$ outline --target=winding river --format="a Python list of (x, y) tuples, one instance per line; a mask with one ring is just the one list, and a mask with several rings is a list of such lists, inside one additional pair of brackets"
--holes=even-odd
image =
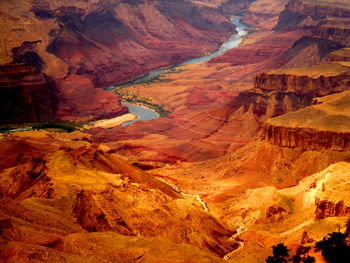
[(138, 121), (144, 121), (151, 120), (155, 119), (159, 117), (159, 114), (155, 111), (149, 108), (142, 106), (131, 104), (124, 102), (121, 104), (127, 107), (128, 107), (130, 113), (131, 113), (137, 116), (137, 118), (133, 120), (125, 122), (120, 126), (127, 126), (132, 124)]
[[(210, 55), (192, 59), (186, 61), (177, 65), (166, 68), (158, 69), (152, 71), (147, 74), (132, 81), (116, 86), (112, 86), (106, 90), (112, 90), (120, 86), (131, 85), (137, 84), (153, 80), (168, 70), (184, 65), (194, 64), (201, 62), (208, 61), (211, 59), (222, 55), (229, 50), (238, 47), (242, 41), (242, 37), (248, 34), (246, 25), (240, 23), (241, 16), (236, 16), (231, 18), (231, 22), (236, 26), (237, 33), (221, 45), (219, 49), (214, 53)], [(132, 104), (127, 103), (123, 103), (123, 105), (127, 106), (130, 113), (134, 114), (138, 117), (134, 120), (123, 123), (122, 126), (127, 126), (139, 121), (143, 120), (143, 121), (156, 119), (160, 116), (153, 110), (149, 108)]]

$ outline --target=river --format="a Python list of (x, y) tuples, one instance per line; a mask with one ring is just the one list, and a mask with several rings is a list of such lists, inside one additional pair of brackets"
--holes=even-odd
[[(105, 89), (111, 91), (120, 86), (136, 84), (152, 80), (165, 73), (169, 70), (183, 65), (193, 64), (201, 62), (208, 61), (211, 59), (222, 55), (229, 50), (238, 47), (242, 41), (243, 36), (247, 35), (247, 26), (241, 23), (240, 22), (241, 16), (236, 16), (231, 18), (231, 22), (236, 26), (237, 34), (234, 35), (221, 45), (219, 49), (214, 53), (210, 55), (204, 56), (197, 58), (191, 59), (177, 65), (172, 66), (167, 68), (163, 68), (154, 70), (145, 75), (134, 80), (117, 86), (112, 86)], [(128, 107), (130, 113), (134, 114), (138, 117), (131, 121), (126, 122), (121, 125), (123, 126), (127, 126), (132, 124), (138, 121), (143, 121), (152, 120), (158, 118), (159, 114), (153, 110), (144, 106), (140, 106), (123, 102), (122, 104)], [(26, 127), (21, 128), (7, 129), (0, 130), (0, 132), (10, 132), (26, 130), (39, 129), (41, 128)], [(53, 127), (57, 126), (55, 123)]]
[(150, 81), (156, 78), (167, 71), (171, 69), (175, 68), (179, 66), (193, 64), (201, 62), (208, 61), (211, 59), (222, 55), (229, 50), (238, 47), (242, 41), (242, 37), (248, 34), (247, 30), (247, 26), (240, 22), (241, 16), (235, 16), (230, 19), (232, 23), (236, 26), (237, 34), (234, 35), (221, 45), (219, 49), (214, 53), (210, 55), (204, 56), (197, 58), (191, 59), (176, 65), (170, 67), (157, 69), (149, 72), (149, 73), (133, 80), (116, 86), (111, 86), (105, 90), (112, 90), (118, 87), (128, 85), (132, 85)]
[[(191, 59), (177, 65), (166, 68), (157, 69), (152, 71), (147, 74), (132, 81), (125, 83), (121, 85), (109, 87), (107, 90), (112, 90), (118, 87), (128, 85), (132, 85), (150, 81), (158, 77), (169, 70), (183, 65), (187, 65), (207, 61), (211, 59), (222, 55), (229, 50), (238, 47), (242, 41), (243, 37), (248, 34), (246, 25), (240, 23), (241, 16), (236, 16), (231, 18), (231, 22), (236, 26), (237, 34), (234, 35), (221, 45), (219, 49), (214, 53), (210, 55), (204, 56), (197, 58)], [(127, 126), (139, 121), (143, 120), (143, 121), (156, 119), (160, 116), (153, 110), (146, 107), (135, 105), (133, 104), (123, 103), (123, 105), (127, 106), (130, 113), (134, 114), (138, 117), (135, 120), (126, 122), (121, 125), (123, 126)]]
[(130, 113), (131, 113), (137, 116), (137, 118), (131, 121), (128, 121), (122, 124), (121, 126), (127, 126), (132, 124), (138, 121), (143, 121), (152, 120), (158, 118), (159, 116), (157, 112), (149, 108), (142, 106), (140, 106), (123, 102), (122, 101), (122, 105), (128, 107)]

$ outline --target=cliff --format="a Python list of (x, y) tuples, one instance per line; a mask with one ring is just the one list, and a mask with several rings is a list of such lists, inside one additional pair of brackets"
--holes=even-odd
[(264, 138), (271, 143), (277, 145), (284, 147), (298, 147), (307, 150), (317, 150), (330, 149), (338, 151), (346, 151), (350, 149), (350, 136), (349, 115), (350, 109), (349, 107), (350, 95), (349, 91), (332, 95), (322, 98), (321, 103), (268, 120), (264, 129)]
[(343, 61), (350, 62), (350, 48), (344, 48), (333, 52), (330, 54), (329, 55), (327, 59), (331, 61)]
[(279, 1), (263, 0), (255, 1), (249, 5), (242, 19), (242, 22), (250, 25), (255, 28), (263, 29), (267, 30), (272, 29), (276, 26), (278, 21), (279, 15), (284, 9), (285, 5), (288, 1), (286, 0)]
[(338, 197), (336, 201), (324, 200), (317, 200), (316, 203), (316, 219), (323, 219), (329, 217), (345, 217), (349, 215), (350, 215), (350, 204), (345, 201), (341, 198)]
[(57, 107), (56, 90), (53, 81), (30, 64), (22, 63), (10, 63), (12, 64), (0, 65), (0, 120), (1, 124), (5, 124), (25, 122), (47, 122), (53, 120), (55, 116)]
[[(319, 23), (317, 27), (313, 30), (313, 34), (317, 37), (328, 39), (341, 44), (345, 46), (349, 46), (350, 44), (350, 36), (349, 38), (350, 30), (350, 20), (347, 16), (347, 18), (332, 19), (328, 19), (323, 22)], [(349, 15), (350, 13), (350, 7), (349, 9)]]
[(334, 62), (332, 63), (323, 63), (305, 68), (280, 69), (260, 74), (256, 77), (255, 86), (256, 89), (260, 89), (265, 91), (280, 90), (285, 92), (296, 93), (301, 95), (322, 96), (332, 93), (339, 92), (349, 89), (350, 64), (346, 62)]
[(290, 0), (286, 6), (285, 10), (281, 13), (277, 27), (278, 29), (285, 28), (298, 27), (302, 26), (311, 27), (317, 26), (327, 19), (338, 18), (343, 18), (349, 21), (350, 11), (350, 5), (348, 1), (344, 0), (333, 1), (331, 0), (320, 1), (314, 0)]
[(55, 118), (56, 120), (80, 122), (91, 121), (91, 120), (112, 118), (129, 112), (126, 106), (121, 105), (121, 101), (119, 97), (113, 93), (106, 91), (102, 89), (94, 88), (93, 84), (89, 79), (76, 75), (67, 77), (63, 80), (57, 80), (57, 112)]
[(350, 5), (348, 1), (337, 1), (297, 0), (290, 0), (279, 17), (278, 23), (274, 30), (283, 30), (292, 31), (298, 29), (303, 29), (308, 31), (307, 37), (301, 38), (289, 52), (286, 56), (293, 59), (283, 67), (287, 67), (285, 68), (308, 66), (321, 62), (328, 53), (350, 45), (349, 32), (350, 18)]
[[(263, 185), (281, 188), (289, 187), (294, 185), (304, 178), (325, 169), (334, 162), (341, 162), (349, 160), (350, 152), (350, 143), (349, 109), (350, 92), (346, 91), (319, 98), (313, 100), (313, 105), (269, 119), (265, 123), (259, 136), (247, 142), (242, 140), (249, 131), (253, 133), (258, 131), (260, 124), (257, 120), (258, 112), (252, 110), (259, 105), (259, 100), (253, 97), (246, 105), (249, 110), (242, 108), (234, 110), (232, 114), (235, 118), (234, 126), (231, 126), (231, 132), (237, 134), (238, 119), (242, 122), (240, 127), (245, 130), (240, 132), (241, 138), (240, 143), (246, 145), (231, 153), (216, 159), (181, 166), (176, 169), (164, 167), (158, 173), (165, 174), (178, 183), (181, 188), (193, 191), (199, 191), (214, 203), (219, 202), (232, 194), (236, 194), (245, 189), (257, 188)], [(217, 185), (218, 191), (213, 191), (207, 186), (213, 184)], [(274, 112), (270, 111), (259, 117), (262, 119)], [(242, 105), (242, 101), (247, 98), (247, 93), (245, 98), (241, 97), (238, 105)], [(339, 211), (348, 211), (347, 208), (339, 208)], [(256, 118), (249, 118), (253, 113)], [(267, 107), (273, 107), (272, 103)], [(244, 123), (250, 124), (244, 127)], [(337, 205), (342, 207), (341, 202)]]

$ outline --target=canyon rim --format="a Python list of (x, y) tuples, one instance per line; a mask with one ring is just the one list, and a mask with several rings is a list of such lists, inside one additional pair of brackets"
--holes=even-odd
[(170, 262), (236, 262), (240, 263), (289, 262), (343, 263), (350, 261), (350, 0), (26, 0), (0, 0), (0, 262)]

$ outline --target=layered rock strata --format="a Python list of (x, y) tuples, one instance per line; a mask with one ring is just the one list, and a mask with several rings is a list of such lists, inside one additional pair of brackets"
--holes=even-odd
[(315, 105), (268, 120), (264, 129), (264, 136), (266, 140), (273, 144), (285, 147), (298, 147), (307, 150), (315, 150), (330, 149), (338, 151), (346, 151), (350, 150), (350, 128), (349, 124), (350, 112), (349, 104), (350, 98), (350, 91), (327, 96), (321, 99), (320, 104)]
[(94, 88), (93, 84), (89, 79), (77, 75), (73, 75), (61, 80), (57, 81), (57, 96), (58, 98), (57, 113), (55, 117), (56, 120), (82, 122), (100, 119), (106, 119), (128, 113), (128, 110), (126, 106), (121, 105), (121, 99), (116, 95), (102, 89)]
[[(214, 7), (197, 5), (186, 0), (168, 1), (147, 0), (132, 2), (115, 0), (111, 1), (88, 1), (79, 0), (69, 4), (65, 1), (5, 2), (0, 5), (3, 10), (14, 10), (9, 16), (5, 16), (4, 26), (8, 27), (8, 32), (3, 32), (1, 41), (5, 42), (3, 54), (9, 54), (12, 48), (20, 45), (18, 39), (30, 41), (42, 40), (38, 51), (48, 66), (47, 71), (56, 76), (61, 75), (65, 65), (65, 73), (82, 75), (91, 79), (96, 86), (102, 87), (127, 81), (159, 67), (175, 64), (189, 58), (199, 56), (208, 51), (216, 49), (217, 45), (229, 37), (235, 30), (229, 19), (225, 17), (218, 7)], [(7, 39), (10, 34), (12, 39)], [(26, 26), (31, 23), (31, 27)]]
[(331, 53), (328, 57), (327, 59), (331, 61), (343, 61), (350, 62), (350, 48), (343, 48)]
[(24, 122), (47, 122), (53, 120), (55, 116), (57, 107), (56, 89), (53, 81), (30, 64), (24, 63), (14, 63), (0, 66), (0, 124)]
[[(193, 161), (199, 161), (217, 157), (237, 149), (250, 142), (263, 126), (264, 122), (270, 118), (298, 110), (311, 105), (314, 98), (338, 92), (344, 91), (349, 89), (350, 72), (348, 62), (340, 61), (321, 63), (321, 64), (306, 68), (280, 69), (261, 73), (255, 79), (255, 88), (241, 93), (230, 101), (219, 107), (188, 113), (186, 117), (181, 118), (175, 115), (170, 119), (158, 120), (152, 123), (135, 125), (126, 129), (118, 127), (109, 131), (97, 130), (90, 130), (97, 142), (114, 142), (109, 145), (129, 154), (137, 153), (141, 161), (160, 161), (173, 162), (177, 159), (185, 159)], [(325, 133), (324, 137), (326, 146), (333, 140), (340, 144), (342, 142), (335, 138), (331, 139)], [(169, 140), (167, 144), (160, 143), (165, 139)], [(149, 136), (143, 136), (146, 131)], [(313, 136), (311, 132), (308, 136)], [(284, 138), (281, 134), (280, 138)]]
[(285, 10), (281, 13), (277, 27), (278, 28), (287, 28), (304, 26), (309, 27), (314, 27), (320, 25), (328, 20), (344, 18), (348, 21), (350, 14), (350, 4), (345, 0), (334, 1), (330, 0), (321, 1), (307, 0), (290, 0), (286, 6)]
[(266, 91), (278, 90), (303, 95), (322, 96), (346, 90), (349, 88), (350, 63), (345, 62), (336, 62), (332, 63), (321, 63), (321, 64), (306, 68), (282, 69), (272, 71), (260, 74), (256, 77), (255, 86), (257, 88)]

